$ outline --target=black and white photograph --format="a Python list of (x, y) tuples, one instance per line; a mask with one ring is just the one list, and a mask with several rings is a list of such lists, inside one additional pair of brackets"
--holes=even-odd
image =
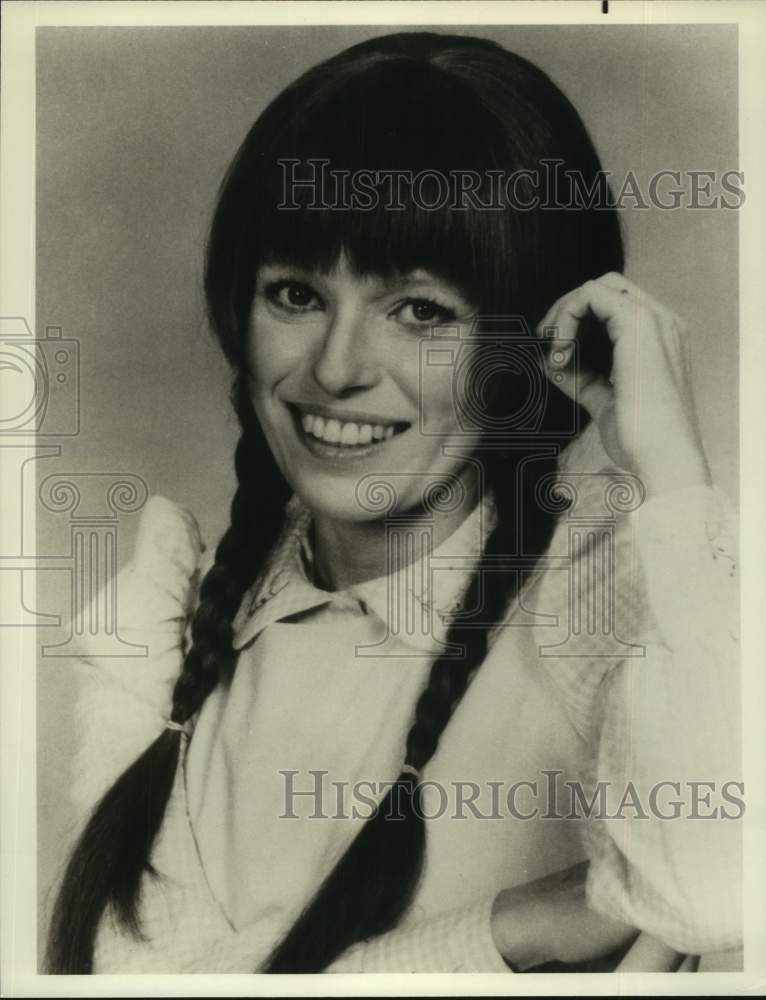
[(5, 995), (121, 995), (135, 979), (139, 994), (267, 995), (270, 989), (300, 993), (317, 973), (319, 992), (461, 993), (740, 993), (763, 981), (764, 910), (749, 906), (764, 838), (760, 728), (763, 547), (762, 532), (763, 311), (763, 174), (750, 169), (764, 132), (764, 72), (751, 58), (766, 21), (759, 5), (614, 3), (146, 4), (3, 3), (4, 19), (27, 18), (10, 70), (4, 48), (2, 374), (4, 726), (4, 910), (15, 929)]

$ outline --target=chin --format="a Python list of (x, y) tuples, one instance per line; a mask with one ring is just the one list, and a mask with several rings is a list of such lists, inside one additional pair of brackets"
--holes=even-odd
[(310, 476), (297, 476), (292, 481), (294, 490), (305, 504), (317, 515), (344, 522), (365, 523), (381, 520), (393, 512), (422, 511), (424, 486), (427, 480), (436, 484), (444, 475), (450, 478), (456, 475), (457, 469), (434, 470), (429, 473), (402, 477), (382, 470), (365, 473), (354, 476), (329, 478)]
[(337, 521), (364, 523), (378, 520), (388, 512), (387, 507), (381, 510), (364, 509), (360, 503), (357, 494), (355, 482), (329, 484), (323, 487), (316, 483), (297, 482), (294, 486), (295, 492), (314, 515)]

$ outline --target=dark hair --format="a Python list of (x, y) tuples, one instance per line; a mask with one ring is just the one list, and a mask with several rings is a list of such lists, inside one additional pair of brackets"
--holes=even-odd
[[(257, 262), (274, 258), (312, 268), (330, 268), (343, 251), (358, 273), (388, 274), (423, 266), (464, 288), (483, 313), (522, 315), (531, 331), (554, 299), (602, 272), (623, 270), (623, 252), (616, 212), (610, 207), (483, 211), (477, 208), (428, 212), (410, 200), (400, 212), (379, 203), (368, 210), (315, 211), (307, 205), (308, 192), (295, 191), (299, 210), (279, 210), (284, 172), (278, 161), (325, 159), (337, 170), (413, 168), (434, 170), (537, 171), (542, 161), (560, 161), (589, 185), (603, 174), (594, 147), (576, 110), (541, 70), (489, 40), (417, 31), (375, 38), (354, 46), (303, 74), (268, 106), (247, 135), (222, 185), (208, 243), (205, 284), (211, 326), (235, 372), (233, 401), (243, 431), (235, 454), (238, 480), (229, 527), (220, 542), (192, 621), (192, 641), (173, 693), (172, 720), (182, 724), (194, 716), (220, 680), (233, 672), (232, 622), (244, 594), (263, 569), (281, 531), (290, 490), (270, 452), (247, 395), (246, 346)], [(151, 847), (160, 828), (179, 759), (181, 733), (166, 730), (115, 783), (97, 806), (75, 848), (58, 897), (49, 937), (48, 965), (51, 972), (82, 973), (92, 970), (95, 935), (104, 912), (110, 905), (125, 928), (140, 935), (138, 908), (142, 878), (151, 869)], [(320, 972), (351, 944), (392, 929), (410, 904), (422, 869), (426, 835), (416, 778), (405, 770), (265, 965), (272, 972)], [(423, 770), (473, 675), (486, 655), (491, 623), (499, 621), (530, 570), (492, 574), (492, 587), (482, 588), (482, 563), (468, 584), (467, 607), (481, 594), (482, 619), (453, 621), (446, 641), (464, 646), (463, 658), (437, 657), (418, 701), (404, 751), (406, 763)], [(530, 443), (527, 452), (496, 447), (479, 453), (499, 517), (486, 545), (486, 558), (514, 551), (536, 556), (544, 553), (554, 528), (554, 513), (539, 509), (534, 493), (541, 478), (555, 469), (555, 455)], [(550, 432), (571, 424), (579, 409), (552, 387), (545, 401), (542, 426)], [(593, 322), (589, 335), (591, 365), (607, 373), (612, 358), (606, 334)], [(391, 807), (407, 821), (387, 822)], [(491, 406), (501, 406), (502, 393), (496, 393)]]

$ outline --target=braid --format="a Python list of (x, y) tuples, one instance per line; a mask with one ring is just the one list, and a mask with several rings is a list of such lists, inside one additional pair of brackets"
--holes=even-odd
[[(551, 456), (536, 477), (520, 474), (524, 467), (523, 461), (515, 461), (515, 475), (510, 474), (504, 463), (488, 462), (486, 467), (493, 480), (492, 486), (499, 520), (488, 540), (481, 564), (472, 577), (466, 592), (465, 607), (474, 607), (481, 603), (484, 628), (471, 623), (456, 623), (448, 633), (447, 641), (461, 644), (465, 651), (461, 658), (441, 656), (434, 662), (427, 685), (416, 705), (414, 722), (407, 739), (407, 763), (420, 772), (435, 753), (440, 737), (467, 688), (471, 676), (483, 661), (487, 651), (490, 625), (500, 620), (510, 601), (522, 586), (531, 569), (492, 573), (497, 585), (482, 587), (487, 557), (507, 555), (511, 550), (541, 556), (549, 542), (554, 523), (553, 517), (534, 513), (534, 490), (539, 477), (555, 469), (556, 458)], [(516, 511), (524, 512), (520, 533), (516, 526)], [(498, 475), (491, 475), (496, 468)]]
[[(466, 689), (471, 675), (484, 659), (487, 649), (487, 628), (454, 624), (447, 633), (447, 643), (459, 642), (465, 650), (461, 658), (441, 655), (436, 659), (430, 671), (429, 680), (416, 705), (414, 723), (408, 734), (406, 746), (406, 762), (420, 772), (436, 751), (440, 737)], [(466, 607), (475, 607), (483, 593), (483, 608), (491, 622), (498, 619), (507, 598), (506, 588), (502, 586), (482, 588), (481, 568), (472, 575), (466, 594)], [(500, 554), (496, 550), (502, 531), (497, 527), (487, 541), (486, 555)]]
[[(201, 584), (198, 606), (191, 624), (192, 643), (173, 693), (172, 720), (183, 724), (196, 713), (220, 680), (232, 677), (237, 655), (232, 645), (232, 621), (239, 608), (243, 594), (252, 583), (276, 540), (283, 523), (285, 505), (289, 497), (287, 485), (277, 469), (258, 424), (245, 418), (243, 432), (235, 453), (238, 487), (231, 506), (231, 524), (218, 543), (214, 563)], [(264, 486), (264, 465), (268, 461), (273, 467), (273, 487)], [(259, 529), (253, 538), (253, 520), (257, 515)]]
[[(177, 771), (182, 734), (167, 728), (114, 783), (97, 805), (72, 854), (53, 910), (45, 964), (51, 973), (74, 974), (91, 973), (97, 929), (104, 913), (110, 905), (123, 926), (139, 938), (141, 934), (139, 915), (140, 890), (144, 872), (155, 873), (149, 858), (163, 819)], [(238, 486), (231, 508), (231, 523), (216, 549), (215, 560), (200, 587), (200, 600), (191, 625), (192, 642), (173, 692), (171, 720), (181, 724), (192, 718), (222, 678), (232, 675), (237, 657), (232, 644), (232, 621), (247, 587), (252, 583), (280, 533), (289, 492), (241, 387), (237, 381), (235, 405), (243, 428), (235, 458)]]
[[(418, 780), (409, 770), (404, 770), (301, 915), (267, 961), (265, 971), (273, 973), (320, 973), (351, 945), (393, 929), (410, 904), (422, 871), (425, 849), (425, 827)], [(417, 702), (414, 721), (406, 741), (406, 764), (420, 772), (435, 753), (440, 737), (467, 688), (471, 676), (486, 656), (490, 626), (499, 621), (527, 576), (520, 570), (493, 574), (500, 579), (496, 586), (482, 587), (488, 566), (486, 558), (511, 552), (510, 542), (520, 542), (515, 551), (540, 556), (548, 545), (554, 525), (554, 516), (532, 505), (537, 479), (555, 467), (555, 456), (536, 463), (540, 470), (537, 476), (513, 476), (514, 471), (523, 469), (522, 461), (509, 468), (502, 455), (486, 465), (498, 512), (498, 523), (489, 537), (484, 555), (467, 588), (467, 606), (475, 606), (483, 596), (483, 619), (479, 624), (458, 620), (452, 623), (445, 638), (449, 645), (456, 643), (464, 647), (463, 657), (439, 656), (431, 668), (428, 684)], [(520, 509), (527, 513), (521, 522), (521, 539), (517, 538), (516, 515)]]

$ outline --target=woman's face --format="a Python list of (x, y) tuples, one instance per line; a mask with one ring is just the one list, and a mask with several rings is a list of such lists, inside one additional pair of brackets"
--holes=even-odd
[[(462, 430), (454, 397), (456, 346), (468, 339), (476, 309), (455, 286), (421, 269), (397, 279), (355, 276), (342, 256), (334, 270), (327, 273), (300, 270), (294, 266), (271, 263), (259, 267), (250, 326), (249, 357), (253, 405), (278, 465), (293, 489), (314, 512), (337, 520), (368, 521), (389, 511), (365, 500), (371, 476), (390, 485), (397, 511), (418, 507), (426, 485), (462, 471), (479, 438)], [(449, 335), (434, 343), (433, 326), (450, 327)]]

